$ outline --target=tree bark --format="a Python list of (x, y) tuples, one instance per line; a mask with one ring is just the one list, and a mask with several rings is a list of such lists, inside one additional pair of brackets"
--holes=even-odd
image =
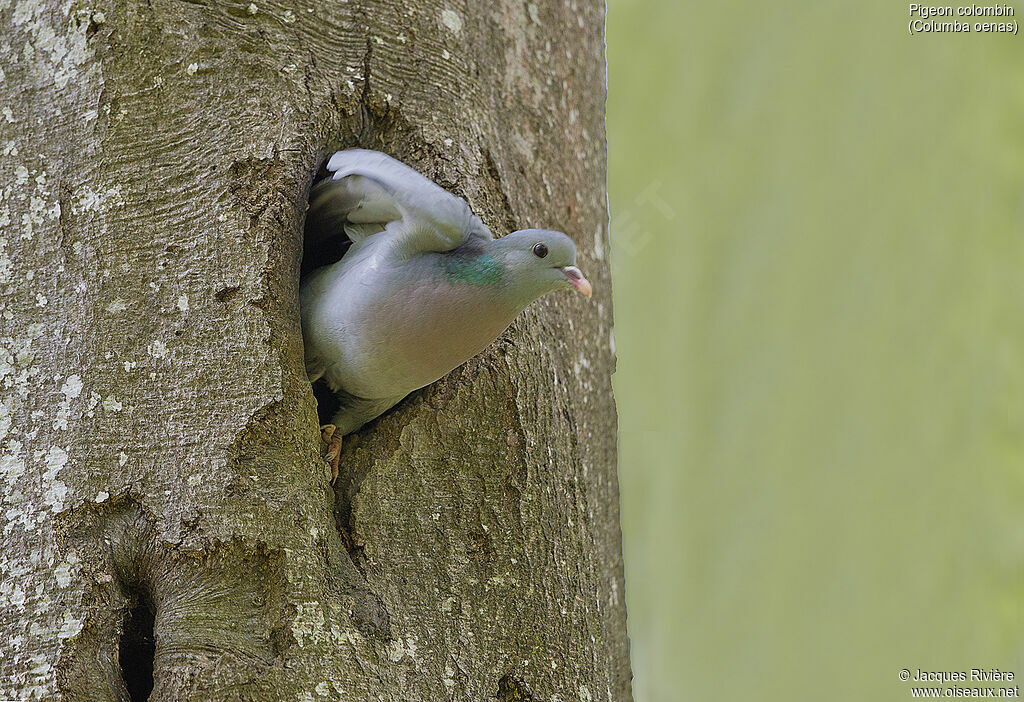
[[(213, 700), (629, 700), (630, 690), (617, 502), (605, 173), (603, 4), (569, 2), (291, 2), (0, 0), (0, 226), (0, 477), (3, 487), (0, 593), (0, 699), (135, 700)], [(386, 150), (465, 198), (497, 233), (531, 225), (563, 229), (574, 237), (596, 296), (549, 296), (532, 307), (486, 352), (347, 440), (336, 491), (321, 457), (316, 406), (303, 367), (297, 297), (305, 200), (316, 167), (336, 148), (358, 146)]]

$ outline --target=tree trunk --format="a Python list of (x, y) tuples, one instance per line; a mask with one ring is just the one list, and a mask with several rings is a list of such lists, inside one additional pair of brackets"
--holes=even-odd
[[(618, 523), (605, 175), (603, 5), (577, 2), (273, 2), (0, 0), (0, 226), (0, 476), (3, 486), (3, 550), (0, 561), (0, 699), (137, 700), (247, 700), (629, 700), (630, 688)], [(464, 197), (497, 233), (528, 225), (560, 228), (574, 236), (596, 297), (551, 296), (534, 305), (486, 352), (348, 439), (336, 492), (321, 458), (315, 401), (303, 369), (297, 297), (305, 201), (314, 172), (332, 150), (355, 145), (387, 151)]]

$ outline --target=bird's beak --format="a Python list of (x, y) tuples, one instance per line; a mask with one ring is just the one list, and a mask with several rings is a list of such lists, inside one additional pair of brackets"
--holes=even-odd
[(592, 294), (592, 287), (589, 281), (585, 278), (580, 269), (574, 266), (567, 266), (560, 269), (568, 279), (572, 286), (576, 288), (581, 293), (589, 299)]

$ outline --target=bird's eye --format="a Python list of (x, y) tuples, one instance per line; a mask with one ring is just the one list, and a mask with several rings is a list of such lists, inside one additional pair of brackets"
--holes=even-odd
[(543, 243), (537, 243), (533, 248), (533, 253), (539, 258), (543, 258), (547, 256), (548, 252), (548, 247)]

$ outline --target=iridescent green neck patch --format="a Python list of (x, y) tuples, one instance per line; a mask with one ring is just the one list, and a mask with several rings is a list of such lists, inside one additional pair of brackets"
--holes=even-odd
[(446, 280), (451, 284), (462, 284), (482, 286), (497, 285), (503, 277), (503, 269), (494, 257), (488, 254), (478, 255), (455, 255), (444, 256), (444, 268)]

